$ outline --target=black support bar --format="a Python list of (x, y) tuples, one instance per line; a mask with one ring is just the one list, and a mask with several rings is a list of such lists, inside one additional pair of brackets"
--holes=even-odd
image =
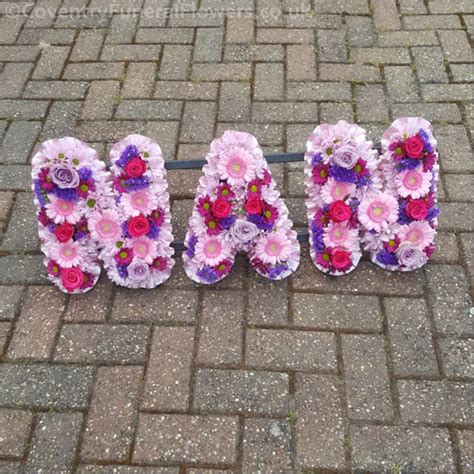
[[(293, 152), (291, 153), (279, 153), (264, 155), (267, 162), (271, 164), (281, 163), (296, 162), (300, 162), (304, 161), (304, 153), (300, 152)], [(170, 170), (201, 169), (206, 163), (206, 160), (199, 159), (197, 160), (189, 160), (165, 161), (165, 169)]]
[[(288, 153), (276, 153), (264, 155), (266, 161), (270, 164), (300, 162), (304, 161), (305, 152), (292, 152)], [(201, 169), (207, 162), (206, 160), (201, 159), (197, 160), (187, 160), (165, 161), (165, 169), (170, 170)], [(183, 241), (173, 241), (172, 246), (175, 250), (182, 251), (186, 249)], [(300, 243), (309, 241), (309, 236), (308, 232), (298, 232), (298, 239)], [(380, 146), (378, 143), (375, 147), (380, 154)]]

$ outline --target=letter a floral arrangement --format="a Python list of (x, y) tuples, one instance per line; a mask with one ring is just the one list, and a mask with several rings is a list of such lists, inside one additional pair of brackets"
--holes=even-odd
[[(133, 288), (155, 288), (170, 277), (175, 263), (168, 188), (164, 161), (159, 145), (149, 138), (130, 134), (111, 148), (108, 167), (87, 144), (71, 137), (49, 140), (39, 146), (32, 160), (32, 179), (41, 245), (48, 277), (61, 291), (73, 294), (85, 293), (97, 283), (103, 266), (111, 280), (118, 285)], [(373, 263), (387, 270), (412, 271), (426, 264), (433, 252), (439, 210), (437, 206), (436, 187), (439, 172), (437, 150), (430, 123), (421, 118), (399, 118), (382, 135), (380, 156), (362, 127), (342, 121), (318, 126), (309, 137), (305, 157), (305, 187), (311, 257), (317, 269), (332, 276), (344, 275), (355, 269), (365, 251)], [(199, 284), (215, 284), (231, 272), (237, 253), (246, 253), (255, 272), (272, 281), (286, 278), (297, 270), (301, 258), (298, 237), (257, 140), (248, 133), (229, 131), (212, 142), (197, 190), (182, 257), (187, 276)]]

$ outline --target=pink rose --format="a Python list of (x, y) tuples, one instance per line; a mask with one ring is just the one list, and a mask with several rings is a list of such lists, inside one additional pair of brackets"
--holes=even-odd
[(219, 219), (222, 219), (228, 217), (231, 211), (231, 207), (230, 203), (226, 200), (221, 198), (217, 198), (212, 205), (212, 212), (215, 217)]
[(341, 248), (335, 248), (331, 253), (331, 263), (333, 267), (337, 270), (342, 271), (347, 270), (352, 264), (349, 252)]
[(54, 233), (58, 241), (62, 243), (66, 242), (72, 238), (74, 234), (74, 226), (68, 223), (65, 223), (60, 225), (55, 229)]
[(245, 210), (250, 214), (254, 215), (257, 214), (261, 214), (261, 213), (263, 209), (262, 201), (257, 197), (253, 197), (249, 199), (248, 199), (244, 206)]
[(422, 199), (417, 199), (415, 200), (409, 201), (406, 208), (406, 212), (409, 217), (416, 220), (423, 220), (427, 217), (428, 213), (428, 207), (426, 201)]
[(350, 219), (352, 215), (351, 209), (346, 203), (341, 200), (332, 202), (329, 206), (329, 218), (335, 222), (343, 222)]
[(414, 136), (407, 139), (404, 143), (404, 148), (406, 153), (408, 157), (413, 158), (421, 158), (423, 153), (424, 143), (418, 136)]
[(126, 174), (130, 177), (134, 178), (138, 178), (142, 176), (146, 171), (147, 167), (146, 163), (140, 158), (137, 156), (132, 159), (126, 164), (125, 169)]
[(142, 215), (138, 215), (140, 216), (132, 217), (128, 222), (127, 227), (128, 231), (132, 237), (140, 237), (149, 233), (150, 231), (150, 224), (147, 218)]
[(73, 267), (69, 268), (62, 268), (60, 275), (62, 284), (67, 291), (72, 292), (77, 289), (78, 289), (83, 285), (84, 281), (84, 273), (77, 267)]

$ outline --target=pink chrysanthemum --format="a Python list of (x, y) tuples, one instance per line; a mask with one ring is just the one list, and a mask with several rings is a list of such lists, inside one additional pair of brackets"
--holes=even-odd
[(434, 237), (436, 232), (427, 222), (423, 221), (416, 221), (406, 225), (401, 226), (400, 230), (398, 234), (402, 244), (407, 243), (418, 248), (422, 250), (433, 242)]
[(54, 223), (59, 224), (66, 222), (71, 224), (75, 224), (81, 217), (81, 210), (79, 206), (75, 203), (71, 201), (61, 199), (53, 195), (49, 195), (50, 202), (46, 205), (46, 212), (48, 217), (54, 221)]
[(121, 203), (126, 214), (130, 216), (136, 216), (142, 214), (147, 215), (153, 211), (158, 204), (158, 196), (154, 193), (148, 190), (144, 189), (139, 191), (128, 193), (124, 193), (121, 197)]
[(398, 193), (403, 197), (411, 197), (415, 199), (423, 197), (429, 192), (432, 178), (432, 173), (421, 171), (421, 167), (413, 170), (407, 170), (397, 174), (395, 180)]
[(272, 265), (286, 261), (290, 256), (292, 249), (292, 243), (285, 233), (280, 231), (268, 234), (260, 238), (256, 246), (255, 252), (258, 258), (259, 258), (265, 263)]
[(398, 217), (398, 202), (392, 195), (385, 193), (379, 193), (373, 197), (369, 197), (362, 200), (359, 207), (358, 216), (360, 223), (368, 230), (374, 230), (378, 232), (397, 221)]
[(65, 243), (55, 243), (51, 244), (50, 253), (51, 257), (57, 262), (60, 267), (65, 268), (69, 268), (81, 265), (82, 262), (85, 255), (85, 248), (78, 242), (69, 242)]
[(343, 200), (348, 196), (352, 195), (355, 189), (355, 185), (353, 184), (342, 182), (337, 181), (332, 178), (329, 178), (325, 185), (321, 189), (321, 196), (325, 204), (329, 204), (335, 201), (339, 200)]
[(346, 249), (351, 250), (358, 244), (358, 230), (353, 228), (348, 227), (347, 223), (334, 223), (332, 221), (324, 232), (323, 240), (325, 245), (328, 247), (342, 247)]
[(232, 199), (235, 197), (235, 193), (233, 191), (231, 186), (227, 183), (223, 183), (216, 188), (216, 192), (217, 196), (226, 199)]
[(316, 255), (316, 263), (323, 268), (327, 269), (330, 267), (331, 263), (331, 256), (329, 252), (328, 251), (324, 251), (322, 252), (318, 252)]
[(255, 158), (247, 149), (237, 146), (233, 146), (221, 153), (217, 167), (220, 177), (227, 180), (231, 185), (238, 185), (249, 181), (255, 178), (256, 167)]
[(200, 262), (210, 266), (215, 266), (230, 256), (231, 250), (230, 246), (223, 241), (220, 237), (202, 234), (196, 244), (195, 251), (195, 257)]
[(112, 243), (120, 239), (121, 235), (120, 219), (118, 213), (113, 210), (103, 210), (105, 211), (92, 213), (89, 218), (89, 224), (88, 226), (93, 239), (106, 243)]

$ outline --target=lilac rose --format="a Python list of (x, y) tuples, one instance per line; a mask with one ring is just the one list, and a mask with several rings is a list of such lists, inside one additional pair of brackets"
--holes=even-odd
[(426, 263), (428, 259), (426, 254), (417, 247), (407, 243), (403, 243), (399, 248), (397, 252), (398, 259), (401, 264), (408, 268), (414, 269), (422, 267)]
[(66, 163), (60, 163), (52, 166), (50, 170), (50, 175), (52, 180), (59, 188), (66, 189), (70, 189), (75, 188), (79, 185), (80, 179), (78, 172), (70, 165)]
[(359, 158), (359, 154), (356, 147), (349, 145), (343, 145), (335, 151), (334, 158), (334, 163), (339, 166), (346, 169), (352, 169), (357, 162)]
[(129, 265), (127, 269), (129, 278), (136, 282), (140, 282), (145, 280), (149, 277), (150, 273), (150, 269), (148, 264), (140, 260), (136, 260), (136, 261)]
[(259, 231), (256, 225), (243, 219), (238, 219), (234, 224), (231, 229), (231, 235), (234, 241), (238, 244), (243, 244), (251, 241), (259, 232)]

